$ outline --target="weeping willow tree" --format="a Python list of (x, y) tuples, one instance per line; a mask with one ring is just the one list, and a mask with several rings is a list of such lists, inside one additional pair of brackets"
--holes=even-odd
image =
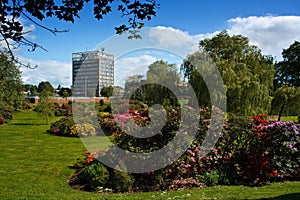
[(272, 105), (271, 114), (276, 115), (278, 115), (279, 122), (282, 115), (289, 116), (300, 116), (300, 87), (292, 86), (283, 86), (279, 88), (278, 88), (274, 94), (274, 97), (272, 101)]
[(175, 91), (179, 81), (179, 74), (177, 73), (177, 69), (175, 64), (170, 64), (166, 61), (160, 60), (161, 61), (156, 61), (153, 63), (149, 65), (148, 70), (146, 76), (145, 85), (143, 89), (144, 91), (144, 96), (145, 100), (149, 102), (151, 104), (156, 104), (158, 103), (162, 105), (164, 104), (168, 104), (172, 103), (168, 101), (176, 101), (176, 95), (171, 91)]
[(200, 106), (205, 106), (209, 105), (209, 99), (211, 94), (208, 93), (203, 77), (194, 70), (194, 66), (189, 63), (197, 58), (195, 57), (201, 58), (201, 54), (208, 54), (213, 60), (221, 75), (225, 85), (227, 100), (227, 111), (241, 115), (254, 115), (260, 113), (269, 113), (272, 99), (270, 95), (272, 91), (273, 85), (274, 73), (273, 58), (270, 56), (264, 56), (256, 46), (251, 46), (247, 37), (239, 35), (230, 36), (225, 30), (212, 38), (201, 40), (199, 44), (200, 50), (201, 51), (187, 56), (181, 67), (184, 75), (188, 80), (197, 94)]

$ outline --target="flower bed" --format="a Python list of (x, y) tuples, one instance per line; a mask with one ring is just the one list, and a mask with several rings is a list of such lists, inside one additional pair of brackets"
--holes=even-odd
[[(205, 135), (211, 123), (210, 118), (210, 112), (200, 108), (200, 116), (197, 134), (192, 144), (184, 154), (164, 168), (148, 173), (136, 173), (113, 176), (117, 171), (101, 164), (109, 173), (106, 177), (106, 184), (100, 183), (95, 188), (93, 180), (87, 180), (77, 174), (81, 174), (91, 165), (99, 165), (98, 156), (102, 156), (111, 153), (111, 151), (89, 153), (85, 154), (85, 158), (76, 164), (77, 170), (73, 177), (70, 180), (70, 185), (77, 188), (90, 188), (88, 190), (103, 191), (105, 187), (108, 191), (120, 192), (131, 191), (144, 191), (167, 190), (218, 185), (258, 185), (270, 182), (288, 180), (300, 180), (300, 173), (299, 168), (300, 164), (299, 153), (300, 144), (299, 140), (299, 136), (300, 125), (293, 122), (282, 122), (267, 120), (267, 115), (261, 115), (255, 116), (251, 119), (232, 117), (223, 124), (223, 129), (219, 139), (208, 155), (202, 156), (201, 145)], [(108, 113), (99, 116), (100, 125), (106, 134), (111, 136), (112, 141), (120, 147), (131, 152), (150, 152), (161, 148), (170, 142), (177, 133), (180, 120), (180, 109), (176, 108), (168, 108), (166, 115), (166, 122), (163, 128), (155, 135), (149, 138), (137, 138), (130, 135), (126, 134), (126, 129), (121, 129), (117, 124), (121, 124), (126, 125), (131, 119), (135, 125), (128, 128), (140, 130), (138, 129), (150, 124), (150, 119), (147, 114), (139, 110), (129, 110), (122, 114), (117, 114), (113, 115)], [(112, 182), (121, 182), (126, 180), (127, 185), (125, 189), (118, 189), (113, 187)], [(126, 155), (123, 160), (118, 162), (119, 166), (123, 166), (126, 159)], [(79, 187), (80, 183), (86, 187)]]

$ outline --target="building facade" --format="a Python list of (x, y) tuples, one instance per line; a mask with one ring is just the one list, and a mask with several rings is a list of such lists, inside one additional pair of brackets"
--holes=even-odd
[(103, 51), (90, 51), (86, 52), (72, 53), (72, 82), (73, 96), (90, 97), (96, 96), (100, 96), (101, 88), (109, 86), (114, 86), (114, 56)]

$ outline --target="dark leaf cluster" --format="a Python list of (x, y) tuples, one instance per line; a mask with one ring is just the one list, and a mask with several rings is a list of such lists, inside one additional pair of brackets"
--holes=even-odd
[(283, 50), (282, 55), (283, 59), (284, 60), (277, 63), (276, 63), (275, 67), (276, 71), (274, 85), (275, 83), (275, 87), (279, 87), (283, 85), (288, 86), (294, 86), (299, 87), (300, 85), (300, 43), (299, 41), (295, 41), (294, 43), (289, 46), (289, 48)]

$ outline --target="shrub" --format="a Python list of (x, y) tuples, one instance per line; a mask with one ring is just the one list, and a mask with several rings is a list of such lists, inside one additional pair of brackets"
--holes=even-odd
[(63, 103), (61, 106), (57, 103), (55, 103), (54, 111), (54, 115), (57, 116), (70, 116), (72, 113), (72, 109), (71, 105), (67, 104), (68, 103)]
[(128, 173), (123, 171), (113, 170), (110, 180), (110, 188), (117, 192), (127, 192), (131, 190), (134, 182), (134, 178)]
[[(72, 117), (64, 117), (59, 120), (51, 124), (50, 129), (48, 132), (52, 134), (66, 136), (77, 136), (77, 134), (76, 134), (75, 135), (73, 130), (72, 132), (72, 127), (74, 126), (74, 122)], [(76, 133), (76, 131), (75, 132)]]
[(107, 167), (101, 163), (95, 158), (100, 154), (89, 152), (84, 152), (84, 158), (76, 159), (78, 160), (74, 167), (78, 169), (69, 180), (71, 186), (81, 185), (75, 188), (83, 188), (86, 190), (92, 190), (103, 191), (108, 191), (112, 189), (116, 192), (127, 192), (132, 190), (133, 185), (134, 181), (134, 177), (128, 173), (123, 171), (120, 171)]
[(93, 125), (88, 123), (83, 123), (85, 124), (77, 124), (71, 127), (70, 135), (71, 133), (71, 135), (75, 135), (75, 134), (81, 137), (94, 136), (96, 135), (96, 131)]
[(219, 171), (219, 175), (218, 184), (223, 185), (229, 185), (233, 184), (232, 175), (233, 172), (227, 171)]
[(96, 134), (96, 130), (93, 125), (89, 124), (90, 123), (76, 124), (75, 126), (75, 124), (72, 117), (64, 117), (59, 120), (51, 124), (50, 128), (51, 129), (47, 131), (52, 134), (66, 136), (76, 137), (81, 136), (79, 137), (95, 136)]
[(214, 186), (218, 183), (219, 177), (218, 171), (214, 170), (210, 172), (205, 172), (203, 176), (203, 181), (205, 185), (211, 187), (209, 186)]
[(260, 184), (268, 181), (285, 180), (295, 180), (299, 179), (299, 163), (300, 165), (299, 154), (300, 147), (299, 138), (299, 132), (300, 126), (292, 122), (287, 122), (267, 121), (265, 115), (260, 115), (258, 116), (254, 116), (251, 124), (250, 120), (238, 118), (230, 119), (227, 124), (216, 146), (215, 150), (201, 160), (201, 164), (206, 170), (211, 169), (216, 169), (220, 171), (228, 172), (231, 178), (227, 180), (232, 184)]
[(115, 124), (113, 120), (113, 116), (112, 114), (101, 112), (103, 113), (99, 113), (98, 117), (98, 121), (102, 131), (106, 134), (104, 135), (110, 136), (115, 133), (118, 132), (118, 128)]
[(11, 109), (7, 107), (0, 107), (0, 116), (1, 116), (5, 119), (9, 120), (13, 119), (13, 114)]
[(81, 175), (86, 181), (90, 186), (92, 190), (96, 190), (100, 187), (105, 187), (106, 184), (109, 179), (109, 173), (105, 166), (99, 162), (95, 162), (83, 168), (81, 172)]
[(4, 117), (0, 116), (0, 125), (2, 125), (6, 122), (5, 121)]
[(265, 156), (264, 167), (268, 177), (272, 180), (275, 178), (285, 179), (289, 179), (294, 180), (299, 177), (299, 173), (300, 161), (299, 157), (300, 145), (300, 133), (299, 135), (300, 128), (300, 124), (296, 124), (293, 122), (284, 122), (276, 121), (265, 125), (261, 125), (255, 128), (260, 132), (256, 132), (256, 136), (261, 140), (261, 147)]

